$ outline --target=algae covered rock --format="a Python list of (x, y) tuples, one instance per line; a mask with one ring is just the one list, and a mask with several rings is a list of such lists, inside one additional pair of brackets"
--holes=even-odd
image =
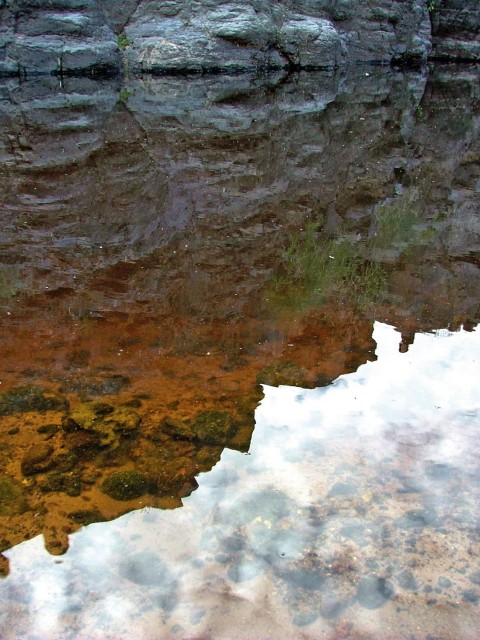
[(199, 413), (193, 421), (185, 422), (168, 418), (164, 422), (164, 427), (165, 431), (175, 438), (182, 440), (187, 440), (200, 442), (205, 444), (214, 445), (225, 446), (235, 433), (235, 424), (230, 414), (224, 411), (209, 410)]
[(93, 433), (97, 436), (99, 445), (103, 447), (111, 446), (116, 447), (121, 436), (128, 436), (134, 433), (139, 427), (141, 419), (137, 412), (129, 407), (121, 406), (115, 408), (107, 403), (99, 402), (87, 402), (81, 404), (72, 410), (64, 419), (62, 423), (64, 430), (70, 431), (82, 430)]
[(206, 444), (215, 445), (226, 445), (230, 439), (234, 434), (235, 430), (235, 426), (232, 418), (228, 412), (211, 410), (199, 413), (192, 426), (198, 440)]
[(21, 462), (21, 470), (24, 476), (29, 476), (47, 471), (52, 467), (53, 463), (52, 457), (53, 447), (50, 445), (43, 443), (34, 445), (27, 450)]
[(78, 497), (81, 493), (81, 480), (79, 476), (74, 474), (64, 474), (54, 470), (53, 472), (49, 473), (39, 485), (41, 490), (47, 493), (56, 492), (62, 492), (72, 497)]
[(3, 416), (33, 411), (39, 412), (54, 411), (63, 411), (68, 410), (69, 405), (66, 398), (52, 391), (33, 385), (24, 385), (15, 387), (4, 393), (0, 394), (0, 416)]
[(110, 497), (116, 500), (122, 500), (124, 501), (138, 498), (148, 492), (149, 483), (146, 475), (134, 470), (117, 472), (107, 477), (101, 485), (101, 491)]
[(184, 440), (188, 440), (192, 441), (196, 439), (196, 435), (191, 425), (187, 422), (180, 420), (168, 417), (164, 420), (163, 427), (165, 432), (177, 439)]
[(27, 508), (27, 503), (24, 495), (22, 486), (19, 483), (5, 475), (1, 474), (0, 477), (0, 516), (8, 516), (19, 515), (25, 512)]

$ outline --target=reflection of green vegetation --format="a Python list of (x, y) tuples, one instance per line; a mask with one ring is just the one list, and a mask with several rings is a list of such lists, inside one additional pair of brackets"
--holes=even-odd
[(373, 301), (384, 289), (386, 278), (383, 269), (377, 264), (366, 260), (361, 247), (347, 240), (322, 240), (318, 231), (318, 223), (308, 222), (302, 234), (293, 238), (285, 252), (280, 274), (274, 278), (272, 296), (276, 302), (295, 307), (322, 304), (332, 297), (348, 298), (353, 297), (359, 304), (366, 304)]
[(129, 97), (133, 95), (133, 91), (129, 90), (130, 89), (123, 87), (119, 92), (119, 101), (123, 103), (125, 103), (128, 101)]
[(119, 34), (117, 38), (117, 43), (120, 49), (125, 49), (131, 44), (126, 35), (124, 34)]
[(18, 294), (22, 289), (22, 284), (20, 278), (20, 269), (16, 266), (5, 266), (0, 269), (0, 297), (5, 298), (11, 298)]
[(400, 244), (408, 244), (413, 240), (412, 229), (419, 221), (421, 213), (418, 190), (411, 188), (397, 198), (377, 206), (374, 211), (375, 233), (370, 243), (373, 248), (378, 249), (385, 249), (392, 246)]

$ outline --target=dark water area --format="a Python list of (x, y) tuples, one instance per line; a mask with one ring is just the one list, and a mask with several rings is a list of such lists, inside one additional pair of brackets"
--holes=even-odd
[(480, 75), (478, 67), (445, 65), (413, 73), (363, 66), (347, 72), (268, 76), (132, 77), (124, 82), (52, 77), (0, 81), (0, 340), (0, 637), (33, 639), (341, 639), (475, 640), (480, 622), (480, 458), (478, 381), (480, 377)]

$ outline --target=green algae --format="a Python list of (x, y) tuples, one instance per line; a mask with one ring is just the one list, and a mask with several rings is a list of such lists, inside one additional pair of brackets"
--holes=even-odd
[(117, 472), (107, 477), (102, 484), (100, 488), (103, 493), (116, 500), (126, 501), (140, 497), (148, 492), (149, 485), (147, 475), (134, 470)]
[(122, 436), (129, 436), (137, 430), (140, 424), (141, 419), (138, 413), (130, 407), (121, 406), (116, 408), (106, 403), (100, 402), (87, 402), (81, 404), (72, 410), (69, 415), (65, 417), (62, 424), (66, 431), (82, 430), (93, 433), (97, 436), (100, 447), (110, 447), (115, 448), (119, 445), (119, 441)]

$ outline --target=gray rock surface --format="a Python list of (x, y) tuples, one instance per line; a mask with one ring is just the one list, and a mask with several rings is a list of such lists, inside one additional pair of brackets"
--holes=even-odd
[(170, 0), (166, 1), (134, 0), (51, 0), (0, 0), (0, 75), (50, 73), (64, 74), (120, 72), (123, 67), (137, 71), (170, 73), (234, 71), (268, 68), (329, 68), (358, 63), (424, 62), (432, 52), (432, 27), (433, 31), (433, 56), (441, 58), (478, 60), (480, 54), (478, 1), (472, 0), (315, 0), (247, 0), (241, 2), (230, 0)]
[(480, 60), (480, 5), (478, 0), (435, 0), (431, 10), (434, 53), (436, 58), (450, 60), (454, 59), (461, 60), (476, 61)]

